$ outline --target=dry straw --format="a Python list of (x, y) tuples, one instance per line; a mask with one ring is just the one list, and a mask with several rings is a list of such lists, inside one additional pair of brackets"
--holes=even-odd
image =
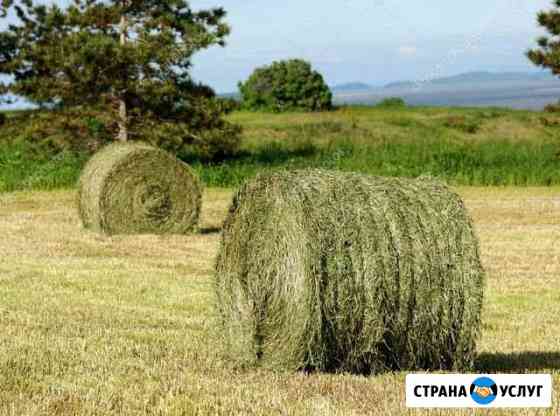
[(478, 241), (461, 199), (440, 182), (427, 178), (417, 180), (373, 177), (356, 174), (310, 170), (261, 175), (243, 186), (235, 196), (224, 228), (216, 275), (217, 306), (227, 347), (236, 360), (272, 368), (375, 373), (391, 369), (465, 369), (472, 366), (480, 323), (484, 276), (479, 257)]
[(86, 166), (81, 176), (79, 186), (79, 211), (85, 227), (108, 234), (135, 234), (144, 233), (163, 234), (167, 233), (182, 234), (194, 230), (197, 224), (201, 205), (201, 187), (197, 178), (191, 168), (164, 151), (142, 143), (114, 143), (104, 148), (93, 156)]

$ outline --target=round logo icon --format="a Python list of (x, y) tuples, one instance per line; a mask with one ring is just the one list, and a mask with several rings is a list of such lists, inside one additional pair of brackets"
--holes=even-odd
[(473, 382), (470, 387), (470, 393), (471, 397), (477, 404), (486, 405), (490, 404), (496, 399), (498, 391), (498, 387), (495, 382), (491, 379), (487, 377), (480, 377)]

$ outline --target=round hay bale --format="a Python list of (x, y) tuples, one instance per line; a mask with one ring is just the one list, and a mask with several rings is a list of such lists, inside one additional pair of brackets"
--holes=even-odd
[(117, 234), (140, 234), (144, 233), (159, 234), (180, 234), (190, 232), (196, 228), (201, 205), (201, 184), (190, 167), (164, 151), (143, 143), (128, 143), (112, 143), (103, 148), (90, 159), (80, 177), (78, 202), (80, 215), (85, 227), (110, 235)]
[(483, 295), (484, 275), (479, 258), (478, 241), (461, 199), (441, 183), (430, 178), (412, 179), (382, 178), (348, 173), (311, 170), (261, 175), (243, 186), (234, 197), (224, 228), (216, 269), (217, 307), (227, 348), (235, 359), (269, 368), (372, 373), (397, 369), (466, 369), (472, 367), (479, 328)]

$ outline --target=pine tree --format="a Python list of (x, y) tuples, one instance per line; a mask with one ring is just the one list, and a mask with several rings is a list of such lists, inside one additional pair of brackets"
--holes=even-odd
[(526, 56), (536, 65), (545, 68), (551, 69), (553, 74), (560, 75), (560, 0), (554, 0), (554, 9), (539, 12), (537, 16), (537, 21), (539, 25), (546, 29), (550, 36), (543, 36), (538, 39), (538, 48), (529, 50)]
[(115, 126), (115, 135), (119, 140), (138, 139), (163, 140), (157, 135), (168, 134), (180, 135), (179, 142), (191, 143), (224, 134), (234, 137), (239, 133), (238, 129), (222, 120), (219, 105), (213, 101), (214, 93), (209, 87), (195, 83), (189, 74), (192, 56), (198, 51), (216, 45), (223, 45), (230, 28), (224, 22), (225, 12), (222, 8), (194, 11), (185, 0), (75, 0), (65, 9), (54, 4), (47, 6), (28, 0), (3, 0), (2, 10), (5, 17), (11, 11), (18, 19), (0, 34), (0, 74), (8, 75), (12, 81), (1, 85), (1, 93), (22, 96), (39, 105), (60, 108), (76, 108), (98, 106), (107, 109)]

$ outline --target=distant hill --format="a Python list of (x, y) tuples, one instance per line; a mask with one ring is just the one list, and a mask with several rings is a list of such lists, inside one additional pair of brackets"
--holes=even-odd
[(360, 91), (366, 91), (374, 89), (374, 87), (368, 84), (360, 82), (352, 82), (348, 83), (331, 86), (330, 88), (333, 93), (346, 93)]
[(485, 71), (477, 71), (473, 72), (469, 72), (447, 77), (436, 78), (428, 80), (416, 81), (400, 81), (387, 84), (384, 88), (410, 88), (422, 84), (447, 85), (453, 84), (474, 83), (485, 82), (536, 81), (554, 80), (558, 78), (547, 72), (534, 72), (530, 73), (520, 72), (510, 72), (496, 73)]
[[(560, 79), (547, 72), (488, 72), (481, 71), (466, 73), (424, 81), (406, 81), (390, 83), (383, 87), (376, 88), (365, 84), (368, 88), (347, 90), (334, 90), (334, 104), (353, 105), (374, 105), (388, 97), (402, 97), (409, 105), (416, 106), (469, 107), (490, 106), (523, 109), (541, 110), (546, 105), (557, 101), (560, 97)], [(363, 83), (355, 82), (348, 85), (358, 85)]]

